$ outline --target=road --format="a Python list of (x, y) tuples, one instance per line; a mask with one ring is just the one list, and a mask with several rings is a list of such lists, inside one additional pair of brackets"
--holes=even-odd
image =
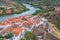
[(51, 31), (47, 32), (54, 36), (58, 38), (59, 40), (60, 38), (60, 30), (58, 30), (54, 24), (50, 23), (49, 22), (50, 28), (47, 30), (51, 29), (49, 30)]

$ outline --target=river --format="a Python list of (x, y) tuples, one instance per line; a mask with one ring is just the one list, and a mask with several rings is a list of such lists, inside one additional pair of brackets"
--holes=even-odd
[(27, 8), (31, 10), (28, 10), (19, 14), (7, 15), (1, 16), (0, 18), (0, 22), (4, 20), (5, 20), (16, 17), (27, 15), (32, 14), (37, 10), (41, 10), (32, 6), (33, 5), (23, 3), (23, 5)]

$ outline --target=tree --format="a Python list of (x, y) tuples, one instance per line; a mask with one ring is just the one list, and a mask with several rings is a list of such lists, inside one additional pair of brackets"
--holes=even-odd
[(26, 18), (22, 18), (22, 20), (26, 21), (27, 19)]
[(0, 40), (4, 40), (4, 36), (0, 35)]
[(5, 10), (5, 8), (4, 7), (0, 7), (0, 10)]
[(14, 36), (13, 33), (8, 33), (5, 35), (5, 39), (6, 37), (8, 39), (13, 37)]
[(27, 40), (25, 38), (21, 38), (20, 40)]
[(27, 31), (26, 30), (25, 35), (26, 40), (30, 40), (35, 39), (35, 38), (34, 34), (29, 31)]

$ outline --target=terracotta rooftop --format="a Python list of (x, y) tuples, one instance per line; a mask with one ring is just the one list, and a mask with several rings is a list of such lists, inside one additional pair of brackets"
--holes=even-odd
[(29, 20), (26, 22), (31, 25), (33, 25), (33, 21)]
[(32, 26), (32, 24), (28, 22), (24, 22), (22, 25), (22, 26), (30, 29)]
[(19, 18), (15, 21), (22, 23), (25, 22)]
[(20, 27), (15, 28), (12, 32), (13, 33), (17, 36), (19, 35), (19, 34), (23, 29)]
[(5, 20), (4, 21), (0, 23), (3, 25), (5, 25), (9, 23), (7, 22), (9, 21)]
[(39, 17), (35, 17), (33, 18), (34, 24), (39, 24), (41, 20), (41, 18)]
[(19, 27), (19, 25), (15, 25), (14, 24), (10, 26), (9, 26), (4, 30), (1, 32), (0, 33), (1, 34), (6, 34), (4, 33), (12, 32), (12, 30), (18, 27)]
[(15, 18), (10, 18), (9, 21), (13, 21), (17, 19)]
[[(33, 18), (33, 20), (30, 18), (26, 16), (21, 16), (17, 18), (11, 18), (7, 20), (9, 21), (6, 20), (1, 23), (5, 25), (10, 23), (12, 25), (10, 26), (9, 26), (4, 30), (1, 32), (0, 33), (0, 34), (4, 34), (8, 32), (12, 32), (16, 35), (18, 35), (22, 30), (22, 28), (18, 25), (23, 24), (20, 26), (27, 28), (29, 28), (30, 29), (34, 23), (36, 24), (40, 23), (41, 19), (40, 16), (37, 16)], [(43, 33), (43, 29), (42, 28), (38, 26), (38, 27), (37, 29), (36, 27), (37, 33), (41, 33), (40, 32), (41, 29)], [(26, 21), (22, 20), (22, 18), (28, 19)], [(19, 24), (14, 24), (16, 23), (21, 23)], [(40, 28), (40, 29), (39, 30), (39, 28)]]

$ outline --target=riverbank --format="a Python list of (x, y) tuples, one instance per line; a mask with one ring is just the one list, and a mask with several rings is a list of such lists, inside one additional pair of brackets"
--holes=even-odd
[(33, 14), (35, 12), (37, 12), (35, 11), (40, 9), (35, 7), (34, 7), (31, 5), (24, 3), (23, 4), (24, 6), (30, 10), (28, 10), (18, 14), (8, 15), (4, 15), (0, 17), (0, 22), (1, 22), (8, 19), (21, 16)]
[[(33, 16), (41, 14), (42, 16), (46, 17), (50, 22), (54, 23), (58, 29), (60, 30), (60, 23), (59, 23), (60, 17), (58, 16), (57, 19), (55, 17), (56, 21), (53, 21), (54, 20), (54, 18), (53, 19), (49, 19), (54, 16), (53, 15), (56, 15), (55, 13), (57, 13), (57, 15), (59, 15), (58, 12), (55, 11), (55, 8), (49, 6), (47, 6), (47, 8), (44, 9), (43, 7), (41, 8), (41, 4), (40, 7), (39, 7), (39, 3), (38, 6), (36, 4), (32, 4), (32, 3), (27, 3), (35, 7), (34, 7), (41, 8), (40, 10), (36, 10), (36, 12), (32, 14)], [(53, 13), (53, 15), (51, 15)], [(50, 17), (50, 15), (52, 16)], [(51, 12), (49, 13), (49, 12)], [(56, 17), (56, 16), (55, 16)], [(49, 18), (48, 18), (49, 17)]]
[(31, 5), (32, 5), (32, 6), (40, 9), (41, 10), (37, 10), (34, 14), (31, 15), (36, 15), (40, 13), (45, 13), (56, 10), (52, 7), (47, 6), (38, 4), (37, 2), (24, 2)]
[(0, 11), (0, 16), (7, 15), (19, 14), (28, 10), (29, 10), (29, 9), (25, 7), (22, 3), (19, 3), (20, 8), (14, 8), (6, 9), (2, 7), (2, 9), (0, 9), (1, 13)]
[(44, 9), (40, 6), (42, 5), (37, 4), (39, 5), (35, 5), (34, 3), (28, 2), (24, 2), (31, 5), (34, 7), (41, 9)]

